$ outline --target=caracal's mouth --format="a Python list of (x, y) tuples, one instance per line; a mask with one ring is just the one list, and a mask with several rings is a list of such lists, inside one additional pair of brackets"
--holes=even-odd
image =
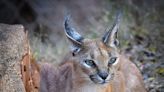
[(91, 81), (95, 83), (96, 84), (106, 84), (110, 82), (113, 78), (113, 74), (108, 76), (105, 80), (101, 78), (101, 77), (96, 74), (94, 75), (90, 75), (90, 77), (89, 77)]

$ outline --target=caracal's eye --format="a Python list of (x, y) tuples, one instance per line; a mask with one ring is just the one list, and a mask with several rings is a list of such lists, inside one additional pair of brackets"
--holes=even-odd
[(87, 59), (84, 60), (85, 64), (86, 64), (91, 67), (95, 67), (96, 65), (93, 60)]
[(109, 66), (115, 63), (117, 59), (117, 57), (113, 57), (109, 60), (108, 65)]

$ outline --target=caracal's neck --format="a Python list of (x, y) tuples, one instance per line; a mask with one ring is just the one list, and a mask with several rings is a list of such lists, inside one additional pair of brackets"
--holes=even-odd
[(90, 84), (88, 84), (84, 85), (80, 86), (82, 87), (74, 88), (73, 92), (112, 92), (112, 86), (106, 84), (106, 85), (92, 84), (88, 85)]

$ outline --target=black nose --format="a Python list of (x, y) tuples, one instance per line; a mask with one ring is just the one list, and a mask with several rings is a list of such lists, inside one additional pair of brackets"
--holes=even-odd
[(99, 72), (98, 74), (101, 78), (105, 80), (108, 76), (108, 73), (106, 72)]

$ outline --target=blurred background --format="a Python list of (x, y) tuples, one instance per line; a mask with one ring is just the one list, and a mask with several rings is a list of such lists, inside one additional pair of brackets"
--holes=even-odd
[(120, 46), (119, 45), (120, 50), (136, 64), (143, 74), (145, 85), (149, 92), (164, 92), (164, 27), (164, 0), (0, 0), (0, 23), (13, 24), (23, 24), (28, 32), (29, 33), (30, 45), (33, 53), (36, 58), (39, 62), (48, 62), (53, 64), (57, 64), (61, 61), (63, 57), (69, 49), (68, 42), (65, 36), (64, 31), (63, 25), (64, 17), (67, 13), (71, 13), (71, 24), (75, 27), (77, 31), (85, 37), (90, 38), (95, 38), (102, 37), (107, 27), (112, 25), (117, 11), (120, 10), (122, 11), (122, 20), (120, 24), (119, 34)]

